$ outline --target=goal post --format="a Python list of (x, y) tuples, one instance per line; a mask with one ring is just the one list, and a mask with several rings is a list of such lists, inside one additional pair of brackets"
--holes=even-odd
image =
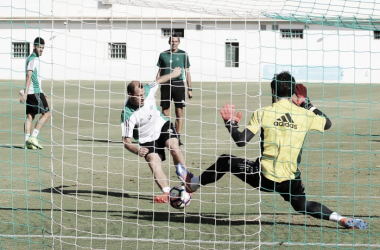
[[(0, 249), (218, 249), (337, 248), (361, 248), (372, 249), (380, 247), (376, 212), (379, 208), (379, 126), (380, 104), (377, 98), (380, 88), (380, 8), (376, 1), (274, 0), (212, 0), (197, 1), (137, 0), (33, 0), (21, 3), (7, 0), (0, 4), (2, 32), (0, 43), (5, 50), (0, 55), (0, 92), (5, 94), (1, 97), (0, 160)], [(311, 102), (332, 120), (332, 128), (324, 133), (311, 132), (305, 139), (302, 150), (302, 160), (299, 166), (308, 199), (319, 202), (344, 216), (364, 219), (370, 225), (368, 230), (345, 230), (336, 223), (298, 213), (277, 194), (259, 191), (229, 173), (215, 183), (201, 187), (193, 196), (190, 205), (182, 210), (174, 209), (169, 204), (155, 204), (152, 199), (161, 192), (145, 159), (131, 153), (123, 147), (120, 119), (124, 103), (128, 99), (127, 85), (134, 80), (147, 84), (155, 80), (159, 69), (157, 63), (160, 53), (169, 49), (168, 38), (174, 34), (180, 38), (179, 48), (189, 55), (193, 99), (186, 98), (186, 106), (183, 110), (182, 147), (188, 169), (197, 177), (223, 154), (235, 155), (252, 161), (261, 156), (262, 139), (259, 132), (246, 147), (237, 147), (224, 125), (219, 110), (225, 103), (232, 103), (244, 114), (238, 128), (243, 131), (254, 111), (272, 105), (270, 82), (276, 74), (286, 70), (307, 87)], [(45, 38), (45, 52), (39, 59), (43, 90), (48, 97), (51, 117), (37, 136), (43, 150), (25, 150), (25, 105), (19, 103), (19, 92), (25, 86), (25, 59), (33, 50), (33, 40), (37, 37)], [(170, 187), (180, 185), (170, 153), (167, 149), (162, 167), (168, 178)], [(173, 124), (177, 121), (173, 102), (168, 118)], [(159, 106), (160, 94), (158, 90), (156, 97)]]

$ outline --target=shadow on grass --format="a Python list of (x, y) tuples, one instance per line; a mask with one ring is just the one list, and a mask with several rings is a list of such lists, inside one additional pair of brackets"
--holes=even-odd
[(90, 142), (94, 142), (109, 143), (116, 143), (120, 144), (123, 142), (121, 141), (114, 141), (99, 139), (76, 139), (77, 141)]
[[(233, 226), (256, 225), (268, 225), (272, 226), (274, 225), (295, 226), (320, 228), (322, 226), (319, 224), (305, 224), (304, 219), (304, 215), (300, 214), (295, 214), (291, 216), (295, 216), (298, 215), (302, 216), (299, 223), (295, 222), (288, 223), (290, 222), (269, 221), (262, 218), (261, 221), (252, 219), (248, 220), (238, 219), (230, 219), (230, 214), (215, 213), (175, 213), (171, 212), (149, 211), (143, 211), (139, 210), (131, 213), (127, 215), (124, 214), (123, 218), (129, 220), (141, 220), (161, 222), (184, 223), (203, 224), (207, 224), (217, 226)], [(323, 227), (336, 228), (335, 224), (331, 222), (331, 226), (324, 225)], [(288, 216), (290, 213), (276, 213), (276, 215)], [(273, 216), (273, 213), (261, 213), (264, 215)], [(245, 216), (245, 214), (241, 214), (241, 216)]]
[[(103, 196), (111, 196), (121, 198), (129, 198), (143, 200), (147, 200), (152, 201), (153, 197), (148, 195), (131, 195), (127, 193), (116, 192), (112, 191), (90, 190), (79, 190), (81, 189), (75, 190), (73, 186), (60, 186), (56, 187), (43, 189), (40, 191), (46, 193), (60, 194), (78, 196), (86, 196), (90, 195), (94, 197), (94, 195), (100, 195), (95, 197), (101, 198), (99, 197)], [(39, 190), (30, 190), (35, 192), (39, 192)]]
[[(364, 137), (380, 137), (380, 135), (375, 134), (371, 135), (373, 134), (355, 134), (355, 136)], [(378, 140), (373, 139), (369, 141), (373, 142), (380, 142), (380, 140), (379, 140)]]
[(1, 148), (16, 149), (24, 149), (24, 147), (22, 146), (16, 146), (4, 145), (0, 145)]
[(376, 135), (375, 133), (375, 135), (369, 134), (355, 134), (355, 136), (371, 137), (379, 137), (380, 135)]

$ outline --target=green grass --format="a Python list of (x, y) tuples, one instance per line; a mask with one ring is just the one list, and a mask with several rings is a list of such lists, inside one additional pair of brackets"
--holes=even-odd
[[(52, 110), (51, 124), (45, 126), (40, 134), (43, 151), (23, 150), (23, 138), (24, 106), (18, 103), (21, 81), (1, 81), (0, 86), (2, 97), (0, 101), (0, 249), (40, 249), (44, 248), (65, 249), (181, 249), (252, 249), (258, 247), (265, 249), (380, 249), (380, 131), (380, 104), (377, 98), (380, 89), (380, 85), (368, 85), (308, 84), (309, 95), (313, 103), (331, 118), (333, 127), (325, 133), (310, 133), (307, 138), (303, 155), (301, 170), (309, 199), (321, 202), (341, 214), (365, 219), (369, 225), (369, 230), (345, 230), (333, 223), (298, 214), (278, 195), (258, 192), (230, 175), (226, 175), (217, 183), (204, 187), (194, 195), (191, 205), (183, 211), (176, 210), (167, 205), (152, 203), (153, 195), (160, 193), (152, 179), (152, 175), (145, 161), (125, 150), (121, 143), (120, 114), (125, 98), (126, 82), (93, 82), (79, 81), (54, 82), (53, 87), (44, 81), (44, 88), (49, 95), (49, 103)], [(196, 175), (213, 163), (220, 154), (227, 153), (254, 159), (259, 155), (258, 136), (246, 148), (237, 148), (224, 127), (217, 109), (227, 102), (235, 103), (244, 113), (242, 124), (247, 123), (253, 111), (260, 107), (270, 105), (269, 85), (254, 83), (193, 83), (194, 97), (185, 110), (186, 120), (181, 138), (188, 168)], [(170, 186), (179, 185), (169, 153), (163, 166), (170, 179)]]

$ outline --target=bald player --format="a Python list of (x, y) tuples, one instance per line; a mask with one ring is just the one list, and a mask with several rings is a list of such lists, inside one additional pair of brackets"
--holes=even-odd
[[(184, 157), (179, 147), (179, 142), (178, 135), (174, 126), (160, 111), (156, 103), (156, 93), (160, 84), (168, 82), (172, 78), (180, 77), (182, 70), (178, 67), (169, 73), (158, 78), (154, 82), (144, 85), (138, 81), (133, 81), (127, 86), (128, 98), (121, 114), (121, 118), (122, 138), (124, 143), (124, 147), (130, 152), (145, 158), (153, 174), (155, 182), (162, 191), (162, 194), (154, 197), (154, 203), (167, 203), (170, 189), (167, 177), (162, 168), (162, 162), (166, 160), (165, 153), (165, 147), (168, 148), (173, 159), (174, 164), (180, 163), (185, 166)], [(132, 139), (138, 142), (138, 145), (132, 143)]]

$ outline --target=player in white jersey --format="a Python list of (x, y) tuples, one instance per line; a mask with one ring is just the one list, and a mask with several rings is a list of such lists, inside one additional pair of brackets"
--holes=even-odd
[[(37, 37), (34, 41), (33, 49), (33, 53), (27, 58), (26, 63), (26, 86), (25, 90), (21, 90), (20, 93), (22, 96), (20, 100), (21, 103), (26, 103), (26, 111), (25, 134), (26, 148), (31, 149), (42, 149), (42, 147), (39, 143), (37, 139), (39, 133), (43, 126), (47, 121), (50, 117), (49, 107), (46, 98), (48, 97), (42, 92), (41, 82), (40, 57), (43, 52), (45, 43), (43, 38)], [(31, 135), (32, 124), (36, 114), (41, 114), (39, 119), (34, 128), (34, 129)]]
[[(149, 84), (143, 85), (138, 81), (133, 81), (128, 85), (127, 90), (129, 98), (125, 103), (121, 116), (121, 120), (122, 136), (125, 148), (131, 152), (145, 158), (149, 165), (153, 173), (155, 181), (163, 193), (154, 197), (154, 202), (159, 203), (167, 203), (170, 189), (167, 177), (162, 168), (162, 163), (165, 159), (165, 146), (169, 149), (175, 165), (180, 163), (185, 165), (184, 157), (179, 147), (178, 135), (173, 124), (169, 122), (167, 118), (160, 112), (156, 102), (156, 93), (160, 84), (168, 82), (171, 78), (175, 78), (181, 75), (182, 69), (177, 67), (169, 74), (159, 77), (156, 81)], [(139, 146), (132, 144), (132, 138), (139, 142)]]

